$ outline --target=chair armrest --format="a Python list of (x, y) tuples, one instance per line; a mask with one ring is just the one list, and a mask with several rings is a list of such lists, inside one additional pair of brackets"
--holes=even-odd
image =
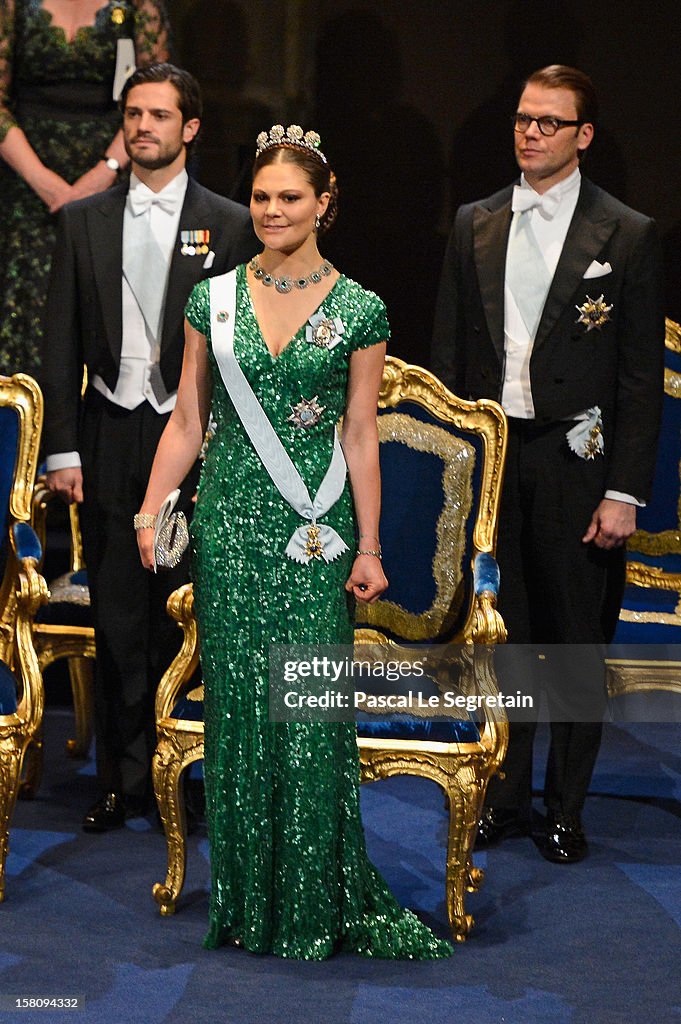
[(476, 644), (505, 643), (507, 636), (507, 632), (502, 617), (496, 609), (496, 602), (500, 581), (500, 575), (498, 565), (494, 556), (487, 552), (479, 552), (474, 561), (474, 599), (473, 614), (470, 619), (470, 632), (461, 639), (465, 642), (471, 642)]
[[(46, 542), (48, 505), (54, 501), (61, 503), (61, 500), (56, 493), (51, 491), (47, 488), (45, 475), (41, 475), (36, 481), (33, 493), (32, 510), (32, 522), (44, 549)], [(79, 518), (79, 505), (73, 501), (68, 507), (70, 541), (71, 551), (71, 571), (76, 572), (85, 568)]]
[(13, 547), (18, 560), (31, 559), (40, 564), (42, 557), (42, 547), (37, 535), (31, 526), (25, 522), (18, 522), (12, 525), (12, 535)]
[(187, 583), (172, 593), (168, 599), (167, 606), (168, 613), (178, 624), (183, 632), (183, 642), (179, 652), (160, 681), (157, 689), (155, 705), (156, 724), (171, 716), (186, 685), (192, 679), (199, 662), (197, 624), (194, 612), (193, 590), (192, 583)]
[(626, 567), (626, 580), (628, 584), (646, 588), (674, 591), (681, 593), (681, 574), (668, 572), (661, 568), (634, 561), (629, 561)]
[(500, 580), (500, 576), (498, 564), (493, 555), (487, 552), (479, 552), (474, 559), (474, 589), (477, 596), (487, 593), (498, 595)]

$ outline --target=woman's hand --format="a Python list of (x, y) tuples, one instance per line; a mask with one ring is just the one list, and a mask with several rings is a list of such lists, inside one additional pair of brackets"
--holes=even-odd
[(61, 176), (47, 168), (43, 167), (38, 178), (30, 183), (36, 193), (45, 204), (51, 213), (56, 213), (62, 206), (76, 198), (71, 187)]
[(101, 192), (112, 186), (117, 178), (117, 173), (109, 168), (104, 160), (100, 160), (96, 165), (75, 181), (72, 187), (72, 200), (81, 199)]
[(154, 571), (154, 529), (150, 527), (148, 528), (140, 529), (136, 531), (137, 541), (143, 568)]
[(352, 571), (345, 585), (346, 591), (352, 592), (357, 600), (371, 604), (375, 602), (388, 587), (388, 581), (384, 574), (380, 559), (373, 555), (357, 555), (353, 564)]

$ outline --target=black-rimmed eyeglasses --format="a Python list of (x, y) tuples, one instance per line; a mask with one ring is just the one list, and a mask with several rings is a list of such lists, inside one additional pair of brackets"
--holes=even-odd
[(549, 137), (555, 135), (559, 129), (570, 126), (571, 127), (580, 126), (586, 122), (583, 120), (566, 120), (551, 116), (531, 117), (530, 115), (522, 113), (516, 113), (511, 118), (515, 131), (524, 134), (529, 128), (533, 121), (536, 122), (541, 134)]

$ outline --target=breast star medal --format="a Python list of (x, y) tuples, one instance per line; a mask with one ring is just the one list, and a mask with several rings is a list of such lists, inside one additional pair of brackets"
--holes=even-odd
[(575, 307), (580, 315), (575, 323), (581, 323), (585, 325), (587, 333), (595, 328), (599, 329), (611, 319), (609, 314), (613, 307), (612, 305), (607, 305), (604, 300), (604, 296), (602, 293), (599, 299), (593, 300), (587, 295), (586, 300), (582, 305)]
[(314, 426), (319, 422), (326, 407), (319, 404), (317, 395), (313, 398), (308, 400), (303, 397), (299, 403), (292, 407), (292, 412), (287, 418), (288, 421), (293, 423), (295, 427), (305, 429)]
[(307, 528), (307, 539), (305, 549), (306, 555), (310, 558), (321, 559), (323, 552), (323, 547), (320, 538), (320, 529), (314, 523)]

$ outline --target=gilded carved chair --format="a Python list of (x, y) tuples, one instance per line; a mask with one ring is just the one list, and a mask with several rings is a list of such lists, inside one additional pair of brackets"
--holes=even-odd
[[(507, 632), (495, 606), (499, 580), (494, 554), (506, 442), (506, 417), (494, 401), (467, 402), (454, 397), (432, 374), (396, 359), (387, 359), (379, 403), (379, 432), (383, 509), (380, 530), (386, 574), (391, 584), (381, 600), (370, 606), (358, 606), (356, 642), (384, 645), (386, 654), (408, 659), (405, 641), (412, 657), (419, 655), (419, 644), (451, 652), (449, 661), (458, 671), (458, 689), (494, 696), (497, 692), (492, 646), (505, 641)], [(373, 723), (368, 715), (357, 724), (362, 781), (369, 782), (405, 773), (433, 780), (444, 790), (449, 811), (445, 890), (449, 922), (455, 939), (464, 941), (474, 922), (465, 909), (465, 891), (478, 889), (483, 873), (472, 865), (471, 854), (486, 786), (504, 758), (509, 731), (504, 713), (488, 709), (479, 721), (415, 719)], [(441, 691), (451, 688), (436, 670), (432, 676)]]
[[(50, 597), (48, 604), (41, 610), (34, 628), (35, 642), (42, 670), (60, 658), (67, 658), (74, 708), (75, 738), (67, 740), (67, 753), (74, 757), (85, 757), (89, 749), (93, 731), (93, 670), (95, 654), (94, 630), (91, 624), (90, 601), (87, 573), (83, 557), (77, 505), (73, 503), (68, 508), (70, 555), (70, 569), (49, 584)], [(33, 505), (33, 524), (44, 550), (46, 539), (48, 506), (55, 498), (47, 488), (43, 477), (38, 478), (34, 492)], [(34, 793), (39, 784), (42, 767), (42, 745), (36, 740), (29, 755), (23, 790), (26, 796)]]
[(652, 497), (647, 506), (637, 513), (639, 528), (627, 544), (627, 574), (625, 596), (607, 670), (609, 692), (612, 698), (630, 693), (664, 689), (681, 693), (681, 660), (675, 655), (681, 640), (681, 325), (667, 319), (666, 324), (663, 416)]
[[(74, 757), (87, 757), (93, 733), (94, 701), (93, 673), (95, 653), (94, 630), (92, 626), (87, 570), (84, 561), (77, 503), (72, 503), (68, 508), (70, 552), (70, 567), (66, 573), (51, 581), (49, 585), (49, 602), (39, 613), (34, 633), (40, 664), (43, 670), (58, 659), (67, 658), (74, 710), (75, 738), (66, 741), (67, 755)], [(47, 489), (44, 476), (40, 476), (36, 482), (33, 501), (33, 524), (44, 551), (47, 538), (47, 515), (49, 506), (54, 500), (61, 508), (61, 501)], [(39, 784), (42, 772), (42, 740), (38, 736), (29, 750), (22, 795), (33, 796)], [(84, 396), (87, 385), (87, 371), (84, 367), (81, 392)]]
[(37, 568), (41, 558), (40, 544), (30, 525), (32, 489), (35, 478), (42, 421), (42, 396), (35, 381), (23, 373), (10, 378), (0, 375), (0, 735), (0, 900), (4, 898), (6, 856), (8, 851), (10, 822), (18, 794), (23, 761), (27, 747), (40, 728), (44, 702), (41, 673), (33, 641), (33, 620), (38, 610), (47, 600), (47, 587)]
[[(414, 661), (416, 645), (435, 644), (452, 655), (441, 659), (447, 678), (454, 672), (458, 685), (482, 693), (496, 694), (493, 659), (493, 645), (505, 641), (505, 627), (495, 608), (498, 573), (494, 557), (498, 504), (503, 472), (506, 429), (503, 411), (492, 401), (473, 403), (458, 400), (428, 372), (389, 357), (386, 362), (379, 402), (379, 431), (383, 494), (381, 534), (389, 590), (358, 625), (356, 644), (383, 651), (385, 656)], [(446, 874), (446, 904), (455, 939), (464, 941), (473, 923), (464, 906), (465, 889), (477, 889), (483, 873), (472, 866), (471, 855), (479, 813), (488, 780), (502, 763), (509, 733), (504, 711), (487, 713), (480, 721), (438, 721), (362, 722), (357, 725), (362, 781), (371, 781), (397, 774), (415, 774), (438, 782), (447, 797), (450, 818)], [(167, 607), (184, 632), (182, 649), (159, 685), (156, 704), (158, 743), (153, 763), (154, 786), (168, 842), (167, 878), (152, 889), (162, 914), (172, 914), (184, 881), (186, 826), (180, 779), (187, 766), (203, 756), (202, 690), (196, 686), (199, 663), (191, 584), (172, 594)], [(449, 684), (438, 677), (434, 680), (440, 691)]]

